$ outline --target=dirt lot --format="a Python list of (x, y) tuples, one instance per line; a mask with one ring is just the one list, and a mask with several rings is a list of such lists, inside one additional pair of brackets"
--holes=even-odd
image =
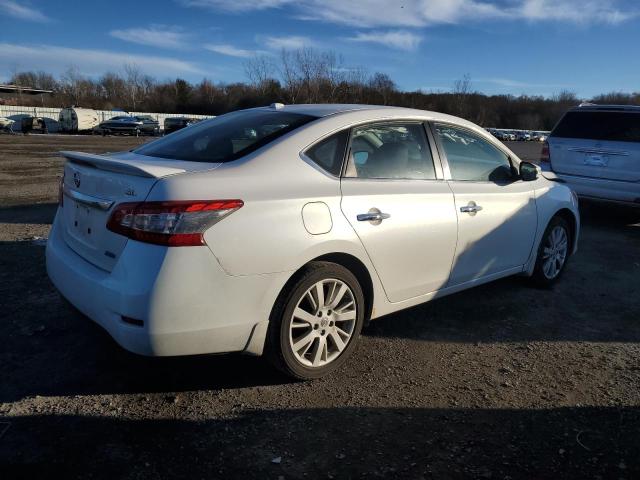
[[(534, 290), (519, 278), (503, 280), (372, 322), (348, 364), (331, 378), (309, 383), (291, 383), (258, 358), (235, 356), (155, 359), (141, 358), (122, 351), (103, 330), (65, 305), (46, 278), (43, 242), (55, 212), (56, 183), (62, 167), (57, 150), (112, 151), (129, 149), (141, 140), (133, 138), (34, 136), (0, 136), (0, 336), (4, 339), (0, 354), (0, 478), (167, 478), (177, 476), (191, 478), (602, 478), (629, 479), (640, 478), (640, 227), (626, 211), (587, 206), (579, 253), (570, 263), (564, 279), (552, 290)], [(538, 144), (515, 144), (510, 146), (524, 158), (536, 159)]]

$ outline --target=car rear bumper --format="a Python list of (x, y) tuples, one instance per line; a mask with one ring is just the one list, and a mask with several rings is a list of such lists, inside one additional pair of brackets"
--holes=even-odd
[[(276, 296), (287, 278), (285, 273), (237, 277), (225, 273), (207, 247), (178, 247), (170, 248), (145, 244), (129, 240), (114, 269), (110, 272), (99, 269), (85, 260), (68, 247), (64, 241), (57, 215), (47, 245), (46, 254), (47, 272), (52, 282), (64, 297), (84, 314), (104, 328), (123, 348), (138, 354), (152, 356), (169, 356), (244, 351), (251, 344), (251, 353), (260, 354), (264, 342), (265, 326)], [(261, 332), (262, 338), (251, 338), (254, 331)]]
[(565, 181), (567, 185), (577, 193), (579, 197), (592, 200), (608, 202), (640, 207), (640, 182), (628, 182), (594, 178), (583, 177), (556, 173), (557, 177)]

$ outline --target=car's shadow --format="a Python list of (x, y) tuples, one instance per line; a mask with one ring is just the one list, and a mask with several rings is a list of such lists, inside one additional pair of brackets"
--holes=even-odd
[[(293, 478), (392, 478), (397, 479), (444, 478), (448, 479), (529, 478), (543, 479), (638, 478), (640, 445), (637, 439), (640, 411), (636, 406), (516, 409), (511, 408), (385, 408), (365, 407), (252, 409), (240, 408), (231, 415), (200, 413), (201, 397), (178, 405), (171, 402), (153, 404), (154, 418), (149, 418), (145, 402), (128, 406), (136, 414), (131, 418), (120, 415), (82, 415), (47, 413), (39, 415), (18, 415), (0, 419), (0, 463), (6, 478), (87, 478), (100, 479), (129, 478)], [(176, 418), (175, 411), (190, 413)]]

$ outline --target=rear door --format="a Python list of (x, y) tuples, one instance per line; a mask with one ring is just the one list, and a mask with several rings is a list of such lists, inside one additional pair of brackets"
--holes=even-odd
[(557, 173), (584, 177), (633, 182), (640, 181), (640, 112), (589, 110), (575, 110), (567, 113), (556, 127), (548, 139), (552, 169)]
[(448, 281), (457, 238), (457, 222), (452, 191), (443, 179), (439, 161), (435, 165), (423, 123), (417, 122), (370, 123), (353, 129), (348, 152), (346, 171), (341, 182), (342, 196), (342, 211), (360, 238), (380, 278), (388, 298), (392, 302), (399, 302), (443, 288)]

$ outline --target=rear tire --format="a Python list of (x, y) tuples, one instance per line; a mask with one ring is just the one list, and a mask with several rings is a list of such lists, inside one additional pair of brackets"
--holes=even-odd
[(549, 288), (560, 278), (564, 271), (571, 252), (572, 238), (568, 222), (560, 216), (557, 216), (552, 218), (544, 233), (538, 250), (535, 268), (531, 280), (536, 286), (544, 288)]
[(356, 346), (364, 322), (365, 304), (362, 288), (354, 275), (343, 266), (328, 262), (312, 262), (301, 270), (289, 283), (280, 295), (274, 306), (270, 320), (266, 349), (267, 357), (274, 366), (288, 376), (301, 380), (317, 379), (329, 374), (344, 364)]

